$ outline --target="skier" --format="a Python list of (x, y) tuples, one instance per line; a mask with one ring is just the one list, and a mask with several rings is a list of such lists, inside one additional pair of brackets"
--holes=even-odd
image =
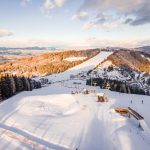
[(143, 105), (143, 101), (142, 99), (142, 103)]

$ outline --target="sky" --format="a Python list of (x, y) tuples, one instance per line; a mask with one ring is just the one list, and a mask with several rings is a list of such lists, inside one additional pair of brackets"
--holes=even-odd
[(150, 45), (150, 0), (0, 0), (0, 47), (23, 47), (38, 46), (64, 48), (86, 48), (105, 47), (109, 46), (126, 47), (135, 47), (139, 46)]

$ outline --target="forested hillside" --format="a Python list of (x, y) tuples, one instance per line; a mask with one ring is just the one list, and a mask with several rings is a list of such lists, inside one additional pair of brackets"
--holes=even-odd
[[(63, 72), (68, 69), (85, 61), (93, 57), (99, 53), (99, 49), (93, 49), (91, 50), (82, 50), (76, 51), (72, 50), (68, 51), (52, 52), (46, 53), (38, 56), (34, 56), (20, 59), (14, 62), (7, 63), (2, 65), (0, 65), (0, 73), (6, 73), (19, 75), (29, 77), (45, 75), (50, 75), (50, 74)], [(70, 58), (71, 57), (85, 57), (85, 59), (81, 60), (71, 61), (67, 61), (66, 58)]]
[[(146, 53), (137, 51), (123, 50), (118, 50), (120, 51), (116, 51), (113, 53), (106, 59), (102, 62), (98, 63), (100, 64), (88, 73), (88, 74), (93, 77), (92, 81), (96, 83), (96, 85), (101, 87), (102, 88), (111, 89), (109, 90), (127, 93), (150, 95), (150, 55)], [(87, 84), (89, 85), (91, 84), (91, 80), (87, 80)]]
[(145, 72), (150, 73), (150, 54), (149, 54), (142, 52), (137, 51), (123, 50), (119, 50), (121, 51), (117, 51), (113, 53), (113, 54), (109, 56), (107, 60), (111, 61), (114, 65), (119, 67), (120, 66), (124, 65), (125, 64), (129, 67), (136, 70)]

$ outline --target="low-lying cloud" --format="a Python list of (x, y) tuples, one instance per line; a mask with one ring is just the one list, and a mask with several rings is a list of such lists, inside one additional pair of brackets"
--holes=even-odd
[(43, 6), (41, 8), (42, 12), (46, 14), (49, 14), (52, 9), (61, 7), (68, 1), (66, 0), (44, 0)]
[(82, 11), (80, 12), (79, 12), (76, 14), (72, 16), (73, 21), (74, 20), (77, 19), (83, 21), (87, 20), (89, 18), (89, 14), (87, 12), (83, 11)]
[(5, 29), (0, 29), (0, 38), (5, 37), (12, 36), (13, 34), (14, 33), (10, 31)]

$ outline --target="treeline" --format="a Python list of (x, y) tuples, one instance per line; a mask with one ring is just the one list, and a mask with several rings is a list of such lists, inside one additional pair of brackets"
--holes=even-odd
[[(112, 91), (115, 91), (123, 93), (136, 94), (146, 95), (150, 95), (150, 91), (146, 90), (143, 89), (137, 86), (135, 86), (131, 84), (126, 83), (122, 81), (115, 80), (104, 78), (100, 78), (100, 77), (98, 78), (93, 78), (92, 81), (92, 86), (97, 85), (95, 86), (100, 86), (100, 88), (104, 89), (108, 89)], [(88, 85), (91, 85), (91, 79), (90, 79), (86, 81), (87, 86)]]
[(41, 88), (41, 83), (36, 81), (29, 78), (25, 78), (24, 76), (20, 77), (15, 76), (6, 74), (7, 75), (0, 76), (0, 101), (2, 101), (22, 91), (32, 91), (32, 89), (39, 88)]

